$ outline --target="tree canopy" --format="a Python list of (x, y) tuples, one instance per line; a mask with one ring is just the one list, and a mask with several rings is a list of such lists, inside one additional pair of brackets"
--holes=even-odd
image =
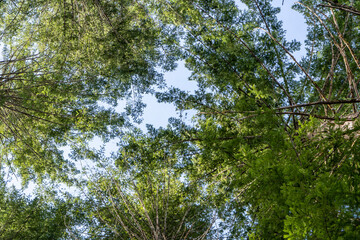
[[(73, 0), (53, 1), (14, 0), (0, 2), (0, 21), (2, 56), (0, 63), (0, 136), (1, 141), (0, 238), (7, 239), (318, 239), (356, 239), (360, 230), (360, 205), (359, 84), (360, 3), (352, 0), (302, 0), (292, 6), (304, 17), (307, 30), (305, 43), (286, 38), (286, 30), (277, 16), (281, 9), (274, 6), (271, 0), (236, 1), (232, 0), (135, 0), (91, 1)], [(135, 125), (142, 121), (142, 112), (147, 103), (141, 100), (144, 94), (153, 94), (159, 102), (174, 104), (179, 112), (191, 110), (195, 112), (191, 124), (180, 118), (170, 118), (168, 126), (157, 129), (149, 125), (142, 131)], [(162, 73), (176, 70), (178, 61), (182, 61), (191, 73), (190, 79), (199, 85), (193, 94), (167, 85)], [(37, 185), (32, 197), (24, 196), (20, 190), (10, 190), (5, 175), (16, 174), (25, 186), (31, 182)], [(100, 139), (105, 146), (99, 150), (93, 147), (93, 139)], [(117, 149), (107, 149), (105, 144), (110, 141), (117, 142)], [(126, 107), (122, 113), (115, 106), (126, 100)], [(299, 50), (302, 54), (301, 59), (294, 56)], [(91, 167), (80, 168), (83, 161)], [(58, 189), (59, 185), (66, 185), (67, 190)], [(70, 155), (64, 154), (64, 149), (70, 149)]]

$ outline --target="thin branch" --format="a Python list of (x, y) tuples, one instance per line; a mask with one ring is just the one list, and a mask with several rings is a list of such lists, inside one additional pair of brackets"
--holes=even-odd
[(275, 109), (278, 110), (289, 109), (296, 108), (305, 107), (309, 106), (320, 105), (331, 105), (335, 104), (352, 103), (356, 103), (360, 102), (360, 99), (347, 99), (345, 100), (340, 100), (324, 101), (320, 101), (308, 103), (300, 104), (290, 106), (280, 107)]
[(360, 16), (360, 11), (350, 6), (339, 4), (332, 1), (327, 0), (323, 0), (329, 3), (328, 5), (324, 4), (320, 4), (316, 6), (323, 7), (331, 8), (336, 9), (337, 9), (348, 12), (353, 14), (358, 15)]
[[(288, 112), (276, 112), (276, 114), (281, 114), (296, 115), (312, 117), (320, 119), (331, 120), (335, 121), (336, 120), (338, 119), (330, 117), (325, 116), (315, 115), (310, 114), (301, 112), (292, 112), (286, 111)], [(354, 121), (354, 119), (352, 118), (342, 118), (338, 120), (349, 121)]]

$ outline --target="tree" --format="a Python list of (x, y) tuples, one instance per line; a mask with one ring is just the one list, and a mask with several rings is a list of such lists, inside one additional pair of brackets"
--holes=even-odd
[[(150, 137), (140, 133), (128, 135), (121, 151), (118, 156), (114, 166), (111, 160), (96, 161), (102, 163), (99, 171), (93, 172), (84, 186), (87, 197), (84, 201), (89, 215), (88, 234), (90, 239), (180, 239), (213, 239), (215, 233), (214, 224), (216, 219), (214, 211), (210, 203), (202, 195), (202, 190), (195, 184), (188, 182), (187, 177), (179, 166), (179, 161), (186, 161), (187, 155), (180, 150), (185, 146), (181, 143), (172, 146), (169, 142), (171, 131), (163, 129), (158, 130), (152, 129)], [(172, 136), (172, 140), (176, 140), (177, 136)]]
[(81, 217), (79, 214), (70, 216), (70, 212), (75, 214), (76, 205), (59, 198), (54, 199), (50, 201), (40, 196), (36, 196), (35, 198), (31, 198), (20, 193), (20, 191), (13, 188), (7, 188), (5, 182), (1, 179), (0, 194), (0, 205), (1, 209), (0, 214), (0, 235), (1, 239), (39, 239), (43, 240), (58, 239), (64, 239), (70, 237), (68, 230), (68, 225), (75, 226), (81, 223)]
[[(301, 61), (294, 58), (293, 52), (299, 49), (299, 43), (286, 41), (280, 22), (276, 18), (277, 9), (271, 7), (270, 1), (243, 1), (248, 8), (239, 12), (232, 1), (193, 1), (189, 4), (178, 1), (167, 9), (186, 8), (193, 10), (182, 14), (174, 13), (174, 24), (179, 24), (186, 29), (184, 56), (193, 78), (200, 84), (200, 91), (191, 96), (175, 89), (168, 93), (158, 95), (162, 101), (174, 101), (180, 109), (197, 109), (196, 125), (191, 131), (187, 129), (183, 132), (184, 141), (192, 142), (200, 151), (191, 164), (198, 166), (192, 172), (195, 177), (204, 176), (214, 185), (209, 190), (222, 208), (219, 215), (224, 218), (224, 227), (229, 227), (232, 237), (275, 238), (311, 238), (330, 239), (335, 237), (354, 238), (359, 228), (358, 219), (359, 202), (358, 193), (358, 160), (357, 121), (359, 100), (356, 74), (359, 70), (356, 40), (359, 36), (353, 30), (358, 24), (358, 16), (343, 10), (335, 10), (331, 2), (326, 6), (318, 1), (302, 1), (296, 8), (305, 15), (309, 28), (306, 55)], [(347, 0), (338, 4), (350, 5)]]
[[(20, 172), (24, 179), (41, 178), (48, 174), (54, 179), (59, 177), (65, 180), (74, 168), (73, 163), (64, 159), (60, 148), (69, 144), (75, 149), (83, 148), (95, 135), (106, 141), (120, 134), (121, 128), (127, 120), (127, 115), (131, 115), (137, 120), (142, 112), (141, 93), (151, 92), (151, 85), (162, 83), (162, 76), (155, 71), (155, 67), (162, 66), (166, 69), (172, 69), (174, 59), (167, 59), (158, 48), (172, 49), (165, 44), (159, 45), (160, 32), (164, 30), (152, 24), (153, 20), (148, 17), (147, 10), (141, 5), (135, 6), (133, 1), (117, 1), (111, 2), (89, 1), (20, 1), (2, 2), (0, 11), (3, 17), (1, 21), (2, 40), (5, 50), (3, 55), (4, 59), (1, 63), (1, 96), (0, 109), (2, 146), (1, 153), (4, 162)], [(129, 100), (127, 113), (117, 113), (113, 110), (118, 101), (125, 98)], [(110, 104), (111, 108), (106, 109), (100, 105), (105, 103)]]

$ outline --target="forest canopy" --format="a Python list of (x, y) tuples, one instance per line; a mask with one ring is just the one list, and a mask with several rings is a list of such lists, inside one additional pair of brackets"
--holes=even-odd
[[(359, 143), (360, 23), (360, 2), (352, 0), (301, 0), (291, 7), (304, 17), (307, 28), (306, 39), (303, 44), (295, 39), (286, 39), (286, 31), (278, 17), (281, 8), (274, 6), (272, 0), (192, 0), (14, 0), (0, 2), (0, 39), (2, 50), (0, 65), (0, 177), (0, 239), (316, 239), (357, 239), (360, 228), (360, 147)], [(156, 128), (150, 125), (144, 131), (138, 127), (146, 104), (141, 98), (150, 93), (160, 102), (173, 104), (180, 113), (190, 110), (195, 113), (190, 124), (181, 117), (170, 118), (167, 126)], [(165, 73), (177, 70), (178, 62), (183, 62), (191, 74), (189, 79), (197, 83), (198, 88), (193, 92), (166, 85)], [(9, 176), (23, 184), (21, 189), (12, 188)], [(29, 184), (34, 186), (30, 196), (23, 192)], [(115, 107), (125, 102), (126, 106), (122, 112)], [(101, 142), (102, 148), (96, 148), (93, 141)], [(301, 48), (303, 57), (295, 57)]]

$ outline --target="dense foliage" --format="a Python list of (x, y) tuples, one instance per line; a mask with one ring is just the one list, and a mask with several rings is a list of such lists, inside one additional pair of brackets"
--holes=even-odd
[[(276, 18), (281, 8), (275, 8), (270, 0), (237, 1), (229, 0), (137, 0), (89, 1), (73, 0), (53, 1), (14, 0), (0, 2), (0, 25), (3, 50), (0, 66), (0, 147), (3, 178), (0, 190), (0, 239), (293, 239), (356, 239), (360, 230), (360, 201), (359, 88), (359, 73), (360, 3), (350, 0), (302, 0), (292, 7), (304, 16), (308, 29), (301, 59), (294, 58), (294, 53), (302, 48), (299, 42), (287, 39), (281, 22)], [(145, 104), (141, 100), (144, 93), (156, 95), (158, 101), (174, 104), (179, 111), (194, 110), (192, 125), (175, 118), (169, 119), (169, 125), (159, 129), (150, 126), (143, 132), (137, 128)], [(166, 87), (162, 72), (175, 70), (177, 60), (183, 61), (191, 73), (190, 79), (197, 82), (198, 88), (193, 94), (174, 87)], [(17, 174), (25, 185), (35, 181), (38, 187), (31, 199), (17, 190), (8, 191), (5, 174)], [(93, 139), (117, 142), (118, 149), (92, 148)], [(120, 100), (128, 102), (123, 113), (115, 109)], [(68, 191), (57, 189), (58, 184), (69, 187)], [(70, 149), (71, 154), (67, 157), (63, 149)], [(80, 168), (84, 161), (90, 168)]]

